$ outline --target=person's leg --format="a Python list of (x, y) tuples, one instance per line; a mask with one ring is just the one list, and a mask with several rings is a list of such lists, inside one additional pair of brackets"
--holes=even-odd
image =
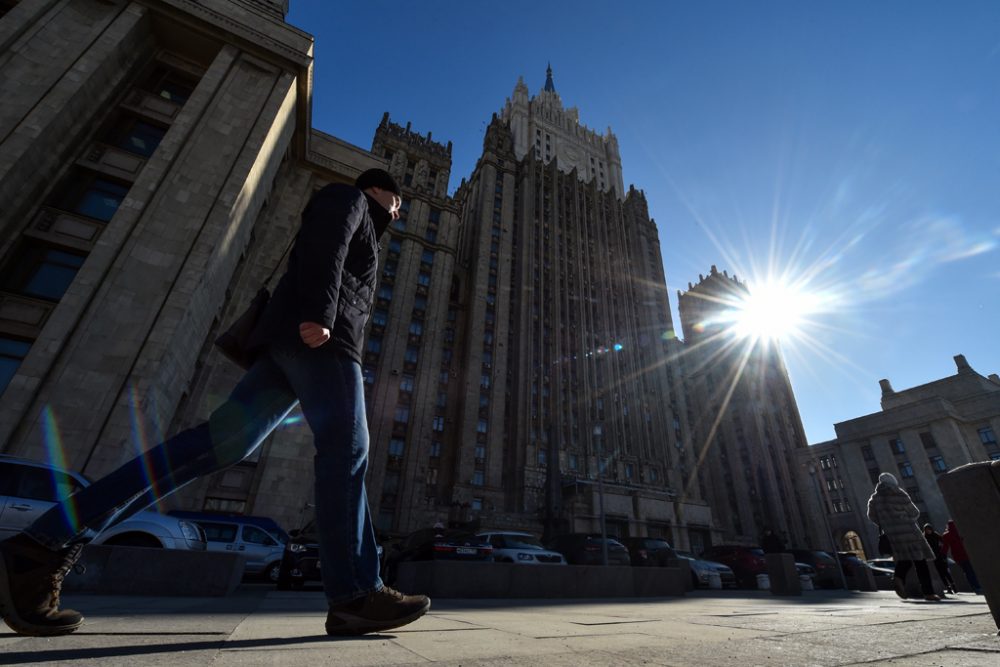
[(108, 475), (53, 507), (23, 532), (0, 543), (0, 615), (16, 633), (30, 635), (58, 635), (73, 632), (83, 623), (83, 616), (72, 610), (58, 609), (62, 581), (79, 557), (85, 542), (113, 523), (124, 519), (199, 476), (233, 465), (254, 450), (296, 404), (296, 399), (279, 368), (266, 357), (252, 367), (236, 387), (228, 400), (211, 415), (209, 422), (184, 431), (130, 461)]
[(265, 354), (244, 376), (224, 403), (211, 414), (209, 421), (181, 432), (141, 454), (49, 510), (23, 532), (50, 549), (59, 549), (72, 542), (84, 540), (87, 533), (94, 535), (140, 511), (197, 478), (233, 465), (249, 455), (296, 405), (296, 399), (280, 369)]
[(944, 588), (948, 592), (953, 594), (956, 592), (954, 582), (950, 574), (948, 565), (946, 560), (942, 558), (937, 558), (933, 561), (936, 570)]
[(326, 630), (331, 634), (357, 634), (388, 629), (409, 623), (427, 611), (431, 603), (425, 596), (404, 596), (384, 586), (380, 577), (377, 549), (364, 480), (368, 461), (369, 438), (360, 364), (331, 350), (301, 348), (275, 351), (274, 359), (283, 369), (300, 400), (303, 414), (313, 433), (316, 450), (314, 459), (315, 477), (316, 521), (324, 589), (330, 605)]
[(975, 593), (981, 593), (982, 588), (970, 561), (968, 560), (959, 561), (959, 564), (962, 568), (970, 585)]
[(906, 576), (912, 566), (912, 561), (908, 560), (895, 560), (893, 583), (895, 591), (900, 598), (907, 599), (906, 588)]
[(914, 561), (916, 570), (922, 593), (927, 598), (937, 598), (933, 588), (929, 568), (926, 560), (921, 559)]

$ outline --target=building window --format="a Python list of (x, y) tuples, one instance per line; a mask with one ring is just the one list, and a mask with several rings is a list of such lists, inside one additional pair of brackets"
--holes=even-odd
[(386, 326), (388, 318), (388, 315), (386, 311), (382, 309), (377, 309), (373, 312), (372, 319), (373, 326)]
[(634, 465), (630, 463), (625, 463), (625, 478), (631, 480), (634, 476)]
[(650, 481), (653, 482), (657, 482), (658, 480), (658, 472), (656, 468), (651, 468), (649, 469), (649, 473)]
[(367, 352), (375, 354), (379, 354), (381, 350), (381, 339), (373, 337), (368, 340), (366, 347)]
[(21, 363), (31, 347), (31, 343), (24, 341), (6, 337), (0, 337), (0, 393), (2, 393), (12, 379)]
[(141, 87), (145, 90), (161, 98), (182, 106), (191, 95), (196, 85), (196, 81), (181, 73), (161, 65), (157, 65)]
[(470, 508), (474, 511), (482, 511), (483, 507), (483, 499), (478, 497), (473, 497), (471, 503)]
[(578, 470), (578, 455), (572, 453), (567, 456), (568, 468), (574, 471)]
[(407, 347), (404, 356), (404, 361), (415, 364), (418, 359), (418, 348), (410, 346), (412, 347)]
[(898, 436), (890, 440), (890, 445), (893, 450), (895, 454), (902, 454), (906, 452), (905, 447), (902, 440)]
[(412, 320), (409, 329), (409, 334), (416, 336), (421, 336), (423, 331), (423, 327), (421, 322), (417, 320)]
[(400, 239), (394, 238), (390, 240), (388, 247), (389, 252), (396, 253), (401, 253), (401, 243)]
[(428, 249), (423, 251), (421, 258), (421, 263), (432, 264), (434, 260), (434, 251)]
[(869, 461), (874, 460), (874, 455), (872, 447), (869, 445), (864, 445), (861, 449), (862, 455), (864, 460)]
[(83, 189), (71, 188), (69, 191), (56, 196), (52, 203), (57, 208), (74, 212), (81, 215), (105, 222), (110, 221), (128, 192), (129, 186), (102, 178), (93, 178)]
[(443, 416), (438, 415), (434, 417), (432, 423), (432, 427), (433, 431), (438, 432), (443, 432), (445, 420)]
[(414, 376), (406, 374), (404, 374), (401, 379), (400, 384), (400, 391), (407, 393), (412, 393), (414, 386)]
[(475, 448), (475, 463), (484, 463), (486, 456), (486, 449), (485, 445), (481, 444), (477, 444)]
[(489, 389), (490, 385), (490, 375), (485, 374), (481, 376), (481, 385), (480, 385), (482, 389)]
[(4, 273), (7, 274), (4, 284), (7, 290), (36, 298), (58, 302), (66, 292), (86, 258), (85, 255), (69, 252), (38, 244), (27, 244), (16, 254), (16, 258)]
[(537, 451), (537, 459), (538, 465), (543, 467), (547, 466), (548, 461), (547, 458), (547, 451), (543, 448), (539, 448)]
[(939, 455), (928, 458), (934, 471), (938, 473), (945, 472), (948, 470), (948, 467), (942, 456)]
[(429, 215), (428, 220), (429, 224), (437, 226), (440, 222), (441, 210), (432, 207), (429, 211)]
[(983, 445), (996, 445), (997, 443), (996, 437), (991, 427), (979, 428), (977, 432)]
[(477, 432), (480, 433), (484, 433), (484, 434), (488, 432), (488, 424), (486, 420), (480, 419), (477, 424)]
[(437, 234), (438, 236), (437, 230), (428, 228), (425, 233), (425, 241), (432, 243), (437, 243)]
[(151, 156), (165, 135), (166, 129), (135, 119), (133, 119), (115, 127), (109, 139), (114, 146), (121, 149), (147, 158)]
[(405, 441), (398, 438), (394, 438), (389, 441), (388, 453), (391, 458), (400, 458), (403, 456), (405, 449)]
[(424, 286), (429, 286), (431, 279), (431, 275), (425, 272), (421, 271), (418, 275), (418, 284)]
[(443, 445), (440, 441), (432, 441), (430, 447), (429, 452), (430, 458), (438, 458), (441, 456)]
[(902, 478), (912, 478), (914, 475), (912, 467), (909, 461), (904, 461), (899, 463), (899, 468)]
[(485, 475), (483, 471), (476, 470), (478, 471), (474, 471), (471, 483), (475, 486), (483, 486), (485, 483)]
[(393, 295), (393, 288), (390, 286), (380, 286), (378, 293), (378, 298), (385, 300), (391, 300)]
[(397, 406), (395, 411), (394, 418), (395, 421), (403, 424), (408, 423), (409, 415), (410, 411), (408, 406)]

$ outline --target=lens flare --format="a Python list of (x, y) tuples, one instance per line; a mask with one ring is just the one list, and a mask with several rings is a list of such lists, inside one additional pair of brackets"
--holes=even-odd
[(810, 316), (822, 311), (823, 300), (820, 295), (808, 291), (798, 286), (777, 281), (769, 281), (760, 285), (751, 287), (749, 293), (736, 304), (732, 313), (734, 334), (742, 338), (751, 338), (761, 340), (786, 340), (800, 336)]
[(129, 390), (129, 396), (130, 418), (132, 430), (132, 439), (138, 454), (141, 460), (143, 472), (149, 485), (150, 495), (155, 499), (153, 503), (157, 511), (162, 511), (161, 502), (162, 494), (157, 484), (157, 480), (153, 472), (150, 450), (149, 438), (146, 434), (143, 415), (140, 410), (138, 392), (133, 383)]
[[(61, 470), (67, 470), (64, 448), (56, 418), (51, 406), (46, 405), (42, 412), (42, 427), (43, 439), (48, 463)], [(72, 487), (65, 483), (60, 472), (53, 471), (53, 487), (56, 491), (59, 504), (62, 510), (65, 522), (75, 533), (79, 528), (78, 512), (75, 501), (71, 495)]]

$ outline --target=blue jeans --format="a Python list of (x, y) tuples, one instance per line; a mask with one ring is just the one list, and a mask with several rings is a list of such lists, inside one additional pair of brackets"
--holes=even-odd
[(331, 604), (350, 600), (383, 588), (364, 479), (367, 468), (369, 441), (360, 364), (324, 346), (312, 350), (301, 343), (273, 345), (246, 373), (225, 403), (214, 411), (207, 422), (181, 432), (149, 450), (49, 510), (24, 531), (30, 536), (53, 550), (87, 540), (197, 478), (226, 468), (249, 456), (298, 404), (313, 433), (316, 452), (314, 459), (316, 520), (324, 589)]

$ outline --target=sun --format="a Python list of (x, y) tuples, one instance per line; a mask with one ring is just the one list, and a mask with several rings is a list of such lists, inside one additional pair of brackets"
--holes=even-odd
[(750, 287), (749, 292), (733, 303), (732, 322), (733, 333), (742, 338), (752, 338), (757, 340), (776, 341), (788, 340), (800, 336), (809, 320), (809, 316), (819, 311), (821, 304), (820, 296), (794, 284), (775, 280), (771, 280)]

